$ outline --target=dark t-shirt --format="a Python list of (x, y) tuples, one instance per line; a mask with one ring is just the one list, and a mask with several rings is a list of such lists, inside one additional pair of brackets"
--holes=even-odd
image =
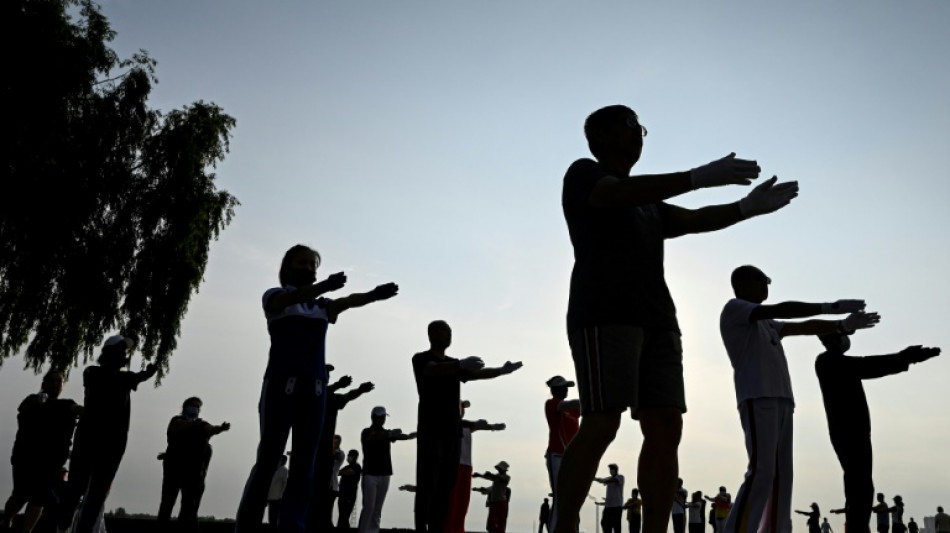
[(176, 415), (169, 423), (167, 431), (167, 446), (165, 460), (170, 461), (172, 466), (200, 471), (207, 468), (206, 459), (210, 459), (211, 451), (210, 439), (211, 435), (211, 424), (201, 419), (189, 420), (181, 415)]
[[(567, 319), (568, 335), (583, 327), (605, 325), (627, 325), (678, 330), (675, 307), (664, 277), (664, 238), (669, 236), (666, 221), (671, 205), (661, 202), (635, 207), (595, 208), (588, 205), (588, 199), (596, 183), (609, 173), (592, 159), (579, 159), (571, 165), (563, 179), (562, 206), (574, 251), (575, 260), (571, 280)], [(619, 179), (638, 179), (633, 176)]]
[(50, 399), (45, 402), (40, 402), (40, 394), (30, 394), (19, 405), (17, 418), (18, 426), (11, 457), (11, 463), (19, 464), (30, 463), (38, 463), (55, 469), (61, 467), (67, 460), (77, 418), (74, 409), (77, 404), (71, 399)]
[[(392, 441), (388, 436), (388, 429), (369, 427), (364, 429), (361, 433), (361, 442), (364, 460), (363, 467), (363, 474), (379, 476), (392, 475), (391, 445)], [(387, 435), (385, 438), (380, 438), (377, 440), (367, 440), (372, 436), (380, 436), (383, 434)]]
[(348, 401), (343, 395), (335, 392), (328, 395), (324, 417), (324, 422), (316, 455), (315, 468), (317, 483), (323, 483), (319, 480), (319, 476), (326, 472), (324, 479), (330, 479), (333, 468), (333, 439), (335, 432), (339, 411), (345, 407)]
[(84, 451), (88, 449), (124, 451), (127, 440), (130, 418), (131, 391), (136, 389), (139, 383), (148, 378), (145, 372), (132, 372), (96, 366), (91, 366), (84, 369), (83, 378), (85, 394), (84, 399), (84, 410), (76, 431), (75, 447)]
[(460, 385), (466, 380), (465, 375), (461, 370), (455, 373), (425, 376), (423, 372), (426, 365), (431, 362), (442, 363), (458, 361), (451, 357), (439, 358), (427, 350), (414, 355), (412, 359), (413, 370), (419, 398), (417, 416), (417, 432), (421, 438), (432, 437), (461, 438)]
[(340, 491), (339, 497), (342, 499), (355, 500), (357, 495), (357, 491), (362, 473), (362, 469), (359, 463), (348, 464), (340, 469), (339, 483)]
[(868, 406), (862, 380), (871, 379), (901, 372), (908, 370), (908, 363), (904, 361), (896, 354), (862, 357), (855, 357), (825, 352), (816, 357), (815, 368), (823, 398), (829, 429), (832, 439), (871, 435), (870, 419)]

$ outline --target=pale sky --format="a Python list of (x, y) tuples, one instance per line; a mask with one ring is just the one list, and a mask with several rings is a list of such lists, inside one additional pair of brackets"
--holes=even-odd
[[(285, 2), (134, 2), (111, 0), (102, 7), (118, 34), (113, 46), (124, 57), (143, 47), (159, 62), (151, 105), (166, 111), (198, 100), (213, 101), (237, 119), (230, 154), (217, 171), (217, 184), (241, 200), (234, 222), (212, 246), (205, 282), (191, 303), (168, 377), (159, 389), (144, 384), (133, 396), (130, 444), (106, 507), (157, 513), (166, 425), (188, 395), (202, 396), (204, 419), (232, 422), (233, 430), (216, 437), (201, 515), (233, 516), (258, 443), (256, 407), (269, 344), (259, 296), (276, 283), (280, 257), (294, 243), (310, 244), (324, 255), (320, 277), (343, 270), (349, 278), (342, 295), (394, 280), (401, 286), (398, 298), (344, 314), (328, 335), (328, 361), (357, 382), (374, 381), (377, 389), (344, 409), (337, 430), (346, 449), (356, 447), (373, 405), (387, 406), (390, 426), (413, 430), (417, 400), (409, 357), (427, 347), (425, 324), (443, 318), (454, 328), (453, 356), (481, 355), (490, 366), (521, 359), (525, 367), (511, 376), (462, 386), (472, 417), (509, 424), (504, 432), (475, 434), (474, 467), (482, 472), (503, 459), (512, 464), (510, 531), (528, 532), (548, 491), (544, 465), (546, 380), (556, 374), (574, 376), (564, 325), (572, 252), (560, 207), (561, 181), (570, 162), (588, 155), (581, 125), (589, 112), (617, 102), (635, 108), (649, 132), (636, 174), (687, 170), (729, 153), (758, 160), (764, 175), (799, 180), (802, 194), (786, 209), (714, 234), (684, 237), (667, 243), (667, 275), (683, 331), (688, 410), (680, 453), (682, 476), (689, 491), (738, 490), (747, 463), (729, 364), (717, 330), (720, 309), (731, 296), (728, 275), (738, 264), (755, 263), (773, 279), (770, 301), (862, 298), (883, 317), (879, 327), (855, 335), (851, 355), (891, 354), (911, 344), (950, 347), (943, 302), (949, 300), (947, 237), (947, 143), (950, 133), (950, 2), (731, 2), (419, 1)], [(905, 520), (933, 514), (937, 505), (950, 506), (947, 459), (950, 431), (946, 386), (950, 362), (946, 355), (866, 385), (872, 416), (876, 487), (889, 498), (900, 493), (906, 504)], [(840, 470), (829, 441), (812, 360), (822, 349), (815, 338), (785, 339), (796, 400), (794, 509), (818, 502), (823, 512), (844, 505)], [(15, 358), (0, 367), (0, 457), (8, 457), (14, 440), (16, 405), (41, 382)], [(383, 527), (412, 527), (412, 496), (394, 488), (414, 481), (414, 443), (394, 443), (395, 473), (383, 513)], [(640, 430), (627, 418), (602, 464), (616, 461), (633, 489)], [(750, 189), (727, 187), (690, 193), (671, 201), (689, 207), (736, 201)], [(487, 514), (481, 495), (474, 495), (466, 528), (481, 531)], [(81, 369), (75, 369), (63, 397), (82, 400)], [(0, 469), (0, 498), (11, 491), (10, 468)], [(594, 531), (594, 506), (583, 509), (581, 530)], [(843, 531), (841, 515), (828, 515), (835, 531)], [(804, 528), (805, 517), (794, 515), (795, 528)]]

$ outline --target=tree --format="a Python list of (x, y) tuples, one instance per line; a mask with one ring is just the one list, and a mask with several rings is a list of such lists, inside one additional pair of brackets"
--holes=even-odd
[(0, 85), (4, 135), (0, 156), (0, 296), (0, 363), (25, 348), (26, 365), (39, 372), (44, 365), (64, 369), (90, 359), (107, 334), (117, 330), (136, 339), (143, 358), (159, 365), (161, 377), (166, 371), (191, 297), (203, 279), (210, 243), (231, 222), (238, 200), (215, 186), (213, 169), (226, 155), (235, 121), (214, 104), (199, 101), (164, 114), (147, 106), (157, 64), (144, 50), (123, 60), (107, 45), (116, 35), (96, 4), (88, 0), (5, 0), (0, 8), (0, 32), (7, 75)]

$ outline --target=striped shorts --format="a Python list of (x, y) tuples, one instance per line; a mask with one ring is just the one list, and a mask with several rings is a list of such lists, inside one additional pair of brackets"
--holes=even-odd
[(686, 413), (680, 333), (665, 329), (648, 329), (635, 326), (620, 325), (616, 326), (591, 326), (576, 331), (569, 337), (575, 368), (582, 413), (594, 412), (609, 413), (621, 412), (629, 408), (633, 418), (638, 418), (637, 410), (641, 408), (657, 408), (674, 407)]

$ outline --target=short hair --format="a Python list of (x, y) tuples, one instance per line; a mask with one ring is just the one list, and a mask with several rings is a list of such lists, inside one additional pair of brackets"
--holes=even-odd
[(184, 402), (183, 401), (182, 408), (188, 407), (187, 406), (191, 403), (197, 403), (200, 408), (203, 404), (203, 403), (201, 399), (195, 396), (187, 398)]
[(45, 382), (49, 379), (54, 377), (58, 377), (65, 381), (65, 375), (62, 371), (51, 369), (43, 376), (43, 382)]
[(427, 331), (427, 336), (431, 339), (435, 331), (440, 328), (445, 328), (450, 329), (450, 328), (446, 321), (442, 320), (434, 320), (428, 324)]
[(944, 512), (944, 510), (942, 506), (938, 506), (937, 509), (938, 512)]
[(354, 456), (358, 457), (360, 455), (359, 451), (355, 449), (350, 449), (347, 455), (350, 456)]
[(306, 251), (314, 254), (316, 257), (317, 266), (319, 266), (322, 260), (320, 254), (315, 250), (307, 246), (300, 244), (296, 244), (286, 251), (282, 259), (279, 271), (279, 279), (281, 286), (287, 285), (287, 279), (290, 268), (290, 264), (293, 259), (298, 253)]
[(598, 159), (603, 156), (603, 147), (597, 142), (597, 136), (608, 133), (613, 128), (619, 124), (623, 124), (627, 117), (631, 114), (636, 115), (634, 111), (626, 106), (617, 104), (600, 108), (589, 115), (585, 121), (584, 128), (585, 136), (587, 140), (590, 152)]
[(730, 280), (734, 290), (739, 282), (755, 280), (761, 279), (764, 275), (760, 269), (751, 265), (743, 265), (733, 270)]

